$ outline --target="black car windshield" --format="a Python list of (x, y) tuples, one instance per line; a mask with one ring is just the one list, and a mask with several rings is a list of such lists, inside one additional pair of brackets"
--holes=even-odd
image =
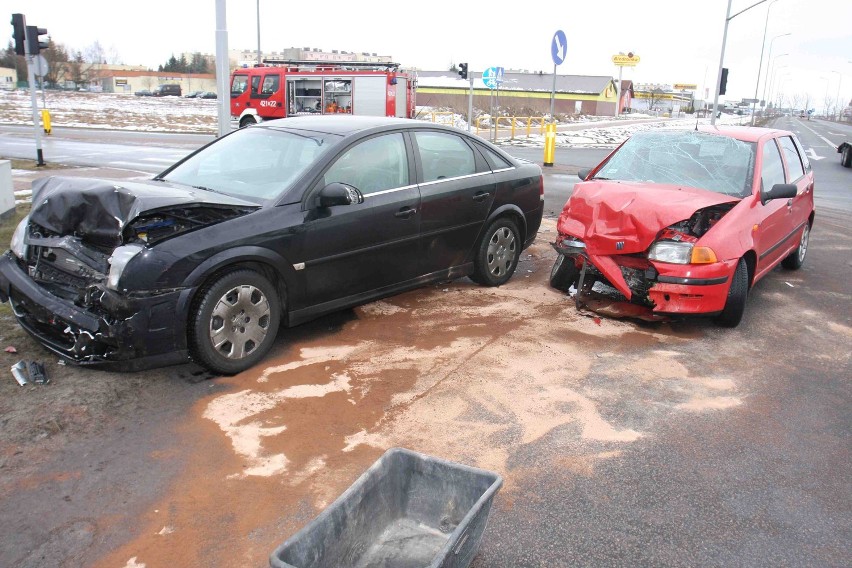
[(756, 144), (742, 141), (726, 136), (695, 131), (680, 132), (644, 132), (633, 135), (608, 161), (593, 177), (613, 180), (667, 184), (693, 187), (733, 196), (744, 197), (751, 194), (756, 150)]
[(249, 127), (226, 136), (192, 156), (158, 179), (255, 200), (267, 200), (278, 196), (313, 163), (341, 138), (337, 135), (306, 131), (271, 128)]

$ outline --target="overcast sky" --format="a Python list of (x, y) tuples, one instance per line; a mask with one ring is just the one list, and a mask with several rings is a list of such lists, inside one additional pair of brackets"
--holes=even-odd
[[(564, 30), (568, 41), (567, 60), (557, 68), (558, 74), (619, 75), (611, 60), (613, 54), (632, 51), (642, 59), (636, 68), (625, 67), (623, 77), (641, 83), (691, 83), (714, 92), (728, 0), (575, 1), (519, 3), (493, 2), (434, 0), (401, 8), (402, 3), (365, 0), (354, 2), (260, 0), (261, 49), (271, 51), (295, 46), (386, 54), (404, 66), (428, 70), (447, 70), (452, 63), (467, 62), (477, 73), (488, 66), (553, 72), (550, 44), (556, 30)], [(777, 88), (788, 94), (810, 94), (811, 106), (821, 110), (826, 96), (852, 99), (852, 3), (845, 0), (769, 0), (730, 20), (724, 65), (730, 69), (727, 100), (754, 97), (764, 28), (767, 23), (763, 73), (756, 98), (762, 98), (767, 67), (774, 62)], [(97, 40), (107, 49), (113, 49), (124, 63), (145, 65), (155, 69), (172, 55), (187, 51), (215, 52), (215, 0), (145, 0), (138, 2), (95, 0), (11, 0), (3, 3), (13, 13), (24, 13), (28, 24), (46, 28), (55, 41), (80, 50)], [(227, 0), (228, 43), (231, 49), (257, 49), (257, 0)], [(731, 14), (736, 14), (759, 0), (733, 0)], [(12, 37), (12, 27), (8, 25), (5, 43)]]

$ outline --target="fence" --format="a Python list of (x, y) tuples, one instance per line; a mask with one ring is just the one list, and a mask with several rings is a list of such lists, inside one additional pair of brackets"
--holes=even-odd
[[(479, 136), (481, 131), (490, 132), (494, 132), (495, 139), (500, 136), (501, 130), (508, 131), (510, 139), (515, 139), (518, 129), (524, 129), (527, 138), (531, 136), (533, 127), (537, 130), (537, 135), (544, 135), (547, 121), (547, 117), (496, 117), (492, 126), (490, 117), (479, 117), (476, 122), (476, 134)], [(487, 126), (482, 126), (485, 121), (489, 123)]]

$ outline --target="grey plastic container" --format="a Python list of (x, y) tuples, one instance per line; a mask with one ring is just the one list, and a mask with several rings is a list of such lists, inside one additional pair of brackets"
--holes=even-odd
[(447, 461), (401, 448), (391, 448), (333, 503), (305, 527), (282, 544), (270, 555), (270, 567), (275, 568), (438, 568), (467, 568), (477, 553), (494, 497), (502, 485), (502, 477), (495, 473)]

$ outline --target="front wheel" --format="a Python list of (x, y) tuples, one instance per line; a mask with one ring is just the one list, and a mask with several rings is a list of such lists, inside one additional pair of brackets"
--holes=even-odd
[(745, 310), (748, 292), (748, 286), (749, 282), (748, 269), (745, 261), (742, 257), (738, 263), (732, 279), (724, 309), (716, 318), (716, 323), (724, 327), (736, 327), (740, 322)]
[(500, 286), (509, 280), (516, 269), (521, 250), (521, 243), (518, 229), (514, 222), (508, 218), (502, 216), (490, 224), (479, 244), (474, 262), (474, 273), (470, 278), (481, 285), (490, 286)]
[(281, 310), (278, 292), (268, 279), (256, 272), (244, 269), (226, 273), (206, 286), (202, 291), (190, 315), (189, 330), (189, 342), (190, 354), (196, 362), (215, 372), (227, 375), (239, 373), (258, 363), (272, 347), (279, 327)]
[(257, 123), (256, 119), (251, 115), (247, 115), (241, 119), (239, 124), (240, 128), (243, 128)]
[(782, 266), (787, 269), (796, 270), (800, 268), (803, 264), (806, 254), (808, 248), (810, 228), (810, 224), (805, 224), (802, 233), (798, 247), (782, 260)]

